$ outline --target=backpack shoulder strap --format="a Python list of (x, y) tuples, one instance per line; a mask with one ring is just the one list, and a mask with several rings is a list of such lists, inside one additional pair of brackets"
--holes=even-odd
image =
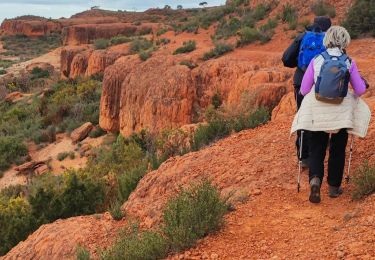
[(327, 53), (329, 52), (325, 51), (320, 54), (321, 55), (322, 55), (325, 61), (326, 60), (327, 60), (331, 58), (331, 56)]

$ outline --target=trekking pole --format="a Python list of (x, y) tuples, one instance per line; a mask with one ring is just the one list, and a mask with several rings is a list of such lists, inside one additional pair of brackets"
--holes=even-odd
[(345, 179), (347, 184), (348, 182), (349, 184), (350, 178), (350, 173), (351, 163), (352, 157), (353, 147), (354, 139), (354, 135), (352, 135), (350, 148), (350, 152), (348, 164), (347, 175)]
[(299, 194), (300, 190), (300, 179), (302, 168), (302, 154), (303, 140), (304, 130), (302, 130), (301, 133), (300, 139), (299, 156), (299, 170), (297, 180), (297, 191)]

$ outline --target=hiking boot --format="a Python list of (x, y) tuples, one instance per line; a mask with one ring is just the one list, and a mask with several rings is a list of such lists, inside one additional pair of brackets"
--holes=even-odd
[(311, 191), (310, 192), (309, 201), (313, 203), (320, 203), (321, 200), (320, 195), (320, 190), (321, 182), (319, 178), (318, 177), (314, 177), (310, 182)]
[(304, 168), (309, 168), (309, 161), (306, 157), (306, 159), (302, 159), (301, 167)]
[(332, 186), (329, 185), (329, 197), (333, 198), (337, 198), (338, 197), (343, 193), (343, 189), (342, 189), (340, 185), (340, 187), (336, 187)]

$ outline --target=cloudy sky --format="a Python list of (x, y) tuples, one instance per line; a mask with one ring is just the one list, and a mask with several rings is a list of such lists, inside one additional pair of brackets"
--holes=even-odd
[[(92, 6), (99, 6), (104, 9), (117, 10), (141, 11), (153, 7), (162, 7), (166, 5), (170, 5), (174, 8), (178, 5), (183, 5), (183, 7), (197, 7), (201, 0), (132, 0), (55, 0), (0, 0), (0, 22), (4, 19), (29, 14), (55, 18), (64, 17), (70, 17), (71, 15), (88, 9)], [(224, 4), (226, 0), (205, 0), (210, 5), (217, 5)]]

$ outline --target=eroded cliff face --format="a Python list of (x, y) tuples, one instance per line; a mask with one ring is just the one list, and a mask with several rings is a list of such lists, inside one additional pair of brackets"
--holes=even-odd
[(140, 26), (140, 27), (127, 23), (109, 23), (105, 24), (83, 24), (71, 26), (63, 28), (62, 34), (63, 36), (63, 45), (73, 45), (88, 44), (92, 42), (93, 40), (101, 38), (108, 39), (118, 35), (131, 36), (135, 34), (138, 30), (142, 30), (146, 27)]
[(0, 29), (3, 35), (25, 35), (29, 37), (35, 37), (47, 35), (53, 33), (60, 33), (62, 29), (62, 24), (56, 21), (48, 20), (22, 20), (8, 19), (3, 21), (1, 25)]
[(115, 132), (120, 131), (125, 137), (143, 129), (147, 129), (153, 132), (169, 128), (173, 128), (192, 123), (196, 120), (201, 120), (205, 110), (211, 103), (212, 96), (218, 93), (222, 96), (224, 103), (229, 106), (239, 105), (245, 94), (251, 96), (252, 102), (259, 106), (274, 107), (288, 90), (288, 81), (291, 74), (278, 68), (270, 69), (261, 69), (251, 61), (239, 60), (235, 58), (227, 57), (206, 62), (194, 70), (180, 64), (179, 58), (171, 55), (156, 55), (145, 62), (140, 62), (137, 56), (130, 56), (119, 60), (105, 71), (100, 116), (100, 126), (107, 131)]

